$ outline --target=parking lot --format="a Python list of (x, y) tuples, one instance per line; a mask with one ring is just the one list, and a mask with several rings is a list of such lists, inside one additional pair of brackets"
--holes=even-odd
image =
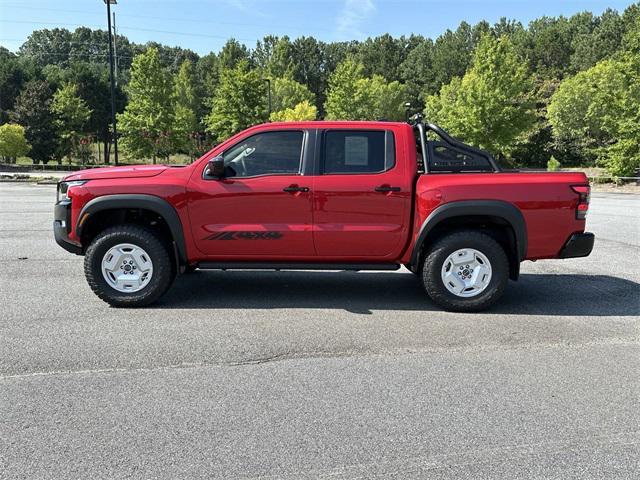
[(85, 281), (81, 259), (56, 246), (51, 230), (55, 187), (0, 182), (0, 478), (560, 478), (639, 478), (640, 446), (640, 195), (594, 193), (587, 227), (597, 235), (594, 253), (588, 258), (523, 264), (521, 281), (511, 282), (501, 303), (483, 315), (442, 312), (428, 300), (416, 278), (408, 272), (200, 272), (179, 278), (166, 296), (150, 309), (112, 309), (93, 295)]

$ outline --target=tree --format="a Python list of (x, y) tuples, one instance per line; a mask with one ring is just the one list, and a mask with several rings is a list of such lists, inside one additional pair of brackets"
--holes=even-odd
[(568, 144), (577, 144), (587, 158), (595, 159), (615, 175), (633, 175), (635, 170), (640, 167), (640, 111), (637, 107), (640, 103), (640, 20), (635, 29), (628, 32), (623, 42), (627, 50), (610, 59), (601, 61), (591, 68), (563, 81), (549, 104), (549, 119), (553, 127), (554, 137), (560, 148)]
[(415, 48), (410, 51), (404, 61), (399, 68), (400, 75), (406, 86), (408, 99), (414, 105), (419, 105), (421, 102), (421, 96), (425, 94), (430, 94), (437, 93), (439, 86), (435, 76), (435, 72), (433, 68), (433, 52), (434, 46), (431, 39), (421, 39)]
[(327, 71), (324, 69), (325, 61), (324, 49), (325, 45), (312, 37), (299, 37), (291, 44), (291, 70), (293, 75), (293, 79), (302, 84), (306, 85), (309, 90), (315, 95), (317, 107), (321, 112), (327, 83)]
[(27, 83), (16, 100), (14, 109), (11, 116), (13, 121), (25, 127), (25, 136), (27, 141), (31, 146), (30, 155), (35, 163), (39, 162), (46, 163), (56, 155), (58, 140), (57, 132), (54, 123), (54, 116), (50, 109), (51, 99), (51, 91), (47, 82), (35, 80)]
[(435, 83), (435, 88), (439, 89), (441, 85), (448, 83), (455, 76), (462, 77), (466, 71), (471, 62), (474, 47), (472, 27), (467, 22), (462, 22), (455, 32), (448, 30), (437, 38), (434, 43), (432, 54), (432, 66)]
[[(51, 109), (56, 117), (55, 123), (62, 141), (61, 144), (60, 157), (67, 155), (70, 162), (72, 154), (77, 156), (80, 152), (80, 137), (86, 132), (84, 128), (91, 115), (91, 111), (84, 100), (78, 96), (77, 85), (71, 83), (67, 83), (55, 92), (51, 105)], [(83, 155), (83, 165), (86, 159)]]
[(3, 47), (0, 47), (0, 123), (4, 123), (8, 121), (9, 111), (13, 109), (17, 97), (25, 81), (25, 73), (19, 61), (18, 57)]
[(69, 30), (62, 28), (34, 30), (23, 45), (19, 49), (20, 56), (28, 56), (34, 59), (40, 69), (49, 64), (54, 64), (67, 67), (72, 47), (72, 35)]
[(391, 120), (399, 120), (403, 118), (404, 88), (398, 81), (387, 83), (383, 77), (376, 75), (371, 78), (364, 77), (364, 68), (362, 64), (352, 59), (347, 59), (337, 67), (329, 81), (329, 89), (325, 107), (327, 119), (352, 120), (372, 120), (380, 118)]
[(220, 84), (213, 99), (210, 113), (205, 120), (207, 129), (217, 141), (221, 141), (250, 126), (266, 121), (267, 117), (267, 100), (266, 84), (258, 71), (250, 69), (247, 61), (242, 59), (234, 69), (222, 69), (220, 80)]
[(489, 35), (484, 35), (476, 50), (471, 68), (461, 79), (457, 78), (443, 87), (438, 95), (432, 95), (427, 98), (426, 116), (466, 141), (493, 152), (503, 158), (508, 158), (517, 140), (532, 127), (535, 120), (530, 96), (531, 84), (526, 65), (517, 56), (514, 48), (507, 36), (496, 40)]
[(218, 56), (221, 67), (229, 69), (235, 68), (242, 60), (248, 61), (250, 57), (247, 47), (236, 40), (232, 38), (225, 43)]
[[(199, 92), (203, 100), (201, 104), (202, 109), (206, 104), (208, 107), (214, 96), (219, 83), (220, 65), (220, 61), (215, 53), (209, 53), (208, 55), (201, 57), (195, 65), (196, 65), (195, 69), (197, 78), (197, 85)], [(198, 118), (202, 118), (206, 113), (203, 109), (198, 113)]]
[[(48, 82), (57, 89), (68, 83), (77, 84), (77, 93), (86, 103), (92, 112), (90, 117), (85, 127), (86, 131), (96, 135), (96, 140), (103, 142), (103, 163), (109, 163), (111, 134), (110, 128), (111, 118), (110, 88), (108, 66), (80, 61), (73, 61), (68, 68), (63, 68), (57, 65), (48, 65), (43, 68), (42, 72)], [(123, 112), (126, 102), (126, 98), (120, 84), (115, 88), (116, 112)]]
[(572, 52), (570, 60), (571, 67), (573, 72), (585, 70), (593, 66), (599, 61), (609, 57), (619, 50), (624, 32), (624, 27), (622, 19), (616, 11), (608, 8), (601, 16), (593, 19), (593, 27), (588, 31), (579, 32), (572, 40)]
[(388, 81), (398, 80), (400, 77), (399, 69), (406, 57), (409, 49), (407, 47), (405, 38), (403, 37), (396, 39), (387, 33), (381, 36), (366, 39), (358, 48), (358, 59), (364, 66), (364, 72), (365, 76), (370, 77), (374, 75), (379, 75), (383, 77)]
[(314, 96), (305, 85), (299, 83), (289, 77), (279, 77), (272, 80), (272, 110), (276, 112), (294, 107), (302, 102), (315, 103)]
[(25, 129), (20, 125), (8, 123), (0, 126), (0, 155), (5, 163), (15, 163), (17, 157), (26, 155), (30, 149), (25, 137)]
[(358, 108), (358, 81), (364, 78), (364, 67), (358, 62), (351, 58), (339, 64), (329, 79), (329, 86), (325, 108), (327, 119), (358, 119), (364, 115)]
[(200, 103), (196, 88), (193, 64), (190, 60), (185, 60), (175, 78), (173, 90), (173, 108), (174, 112), (173, 123), (173, 131), (175, 144), (178, 150), (188, 153), (191, 157), (195, 157), (199, 151), (200, 127), (197, 114), (200, 110)]
[(173, 122), (173, 117), (171, 97), (172, 91), (171, 79), (168, 73), (162, 66), (156, 48), (151, 48), (145, 52), (135, 57), (132, 64), (131, 79), (127, 89), (129, 100), (124, 112), (118, 115), (118, 122), (119, 128), (123, 135), (122, 144), (128, 154), (139, 157), (152, 158), (155, 165), (158, 156), (167, 158), (171, 149), (171, 129)]
[(292, 108), (287, 108), (283, 110), (271, 113), (270, 120), (275, 122), (300, 121), (315, 120), (317, 116), (317, 108), (307, 100), (299, 103)]

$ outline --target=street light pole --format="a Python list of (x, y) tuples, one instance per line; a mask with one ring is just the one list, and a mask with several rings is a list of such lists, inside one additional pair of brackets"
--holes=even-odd
[(118, 166), (117, 128), (116, 123), (115, 87), (114, 68), (113, 48), (110, 4), (117, 4), (117, 0), (103, 0), (107, 7), (108, 30), (109, 50), (110, 78), (111, 100), (111, 106), (113, 129), (114, 155), (115, 165)]
[(265, 81), (267, 85), (268, 101), (268, 118), (270, 117), (272, 108), (271, 91), (271, 81), (268, 77), (263, 80)]

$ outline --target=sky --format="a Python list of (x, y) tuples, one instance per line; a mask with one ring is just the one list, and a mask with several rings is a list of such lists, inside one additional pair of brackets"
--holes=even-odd
[[(542, 16), (570, 15), (586, 10), (599, 14), (610, 7), (621, 12), (635, 1), (627, 0), (418, 0), (408, 1), (374, 0), (185, 0), (119, 0), (112, 8), (116, 15), (117, 33), (125, 35), (133, 42), (142, 43), (153, 40), (167, 45), (189, 48), (201, 55), (218, 51), (227, 39), (233, 37), (250, 47), (254, 47), (257, 40), (268, 34), (291, 37), (310, 36), (326, 41), (357, 40), (388, 33), (395, 36), (417, 34), (435, 38), (447, 29), (455, 29), (462, 20), (474, 24), (483, 19), (493, 23), (503, 16), (527, 24), (530, 20)], [(34, 29), (63, 27), (72, 30), (79, 26), (106, 29), (106, 7), (103, 0), (0, 0), (0, 45), (15, 52)]]

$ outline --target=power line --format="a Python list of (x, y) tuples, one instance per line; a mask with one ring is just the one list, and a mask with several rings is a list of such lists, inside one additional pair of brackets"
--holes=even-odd
[[(120, 26), (119, 30), (136, 31), (161, 33), (186, 36), (221, 39), (225, 40), (232, 37), (226, 36), (216, 35), (196, 33), (150, 29), (126, 26)], [(71, 23), (56, 22), (26, 21), (18, 20), (0, 19), (0, 23), (15, 23), (37, 25), (68, 26), (97, 28), (97, 29), (101, 30), (102, 25), (94, 25)], [(238, 40), (249, 41), (256, 41), (259, 39), (251, 38), (234, 37)]]

